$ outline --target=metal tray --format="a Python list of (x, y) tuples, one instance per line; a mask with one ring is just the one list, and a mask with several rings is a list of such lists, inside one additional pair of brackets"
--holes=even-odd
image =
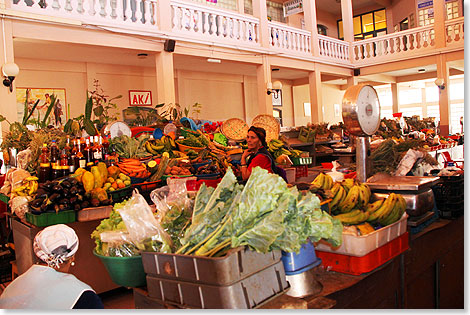
[(371, 177), (366, 181), (371, 190), (382, 190), (405, 191), (419, 191), (430, 188), (434, 185), (439, 181), (439, 177), (429, 177), (407, 176), (392, 176), (384, 174), (378, 174)]
[(223, 257), (205, 257), (189, 255), (168, 254), (155, 252), (142, 252), (142, 259), (145, 272), (149, 275), (157, 277), (204, 284), (226, 286), (245, 278), (267, 267), (277, 263), (281, 260), (281, 251), (274, 251), (264, 254), (258, 253), (244, 247), (240, 247), (233, 250)]
[[(414, 217), (419, 216), (427, 212), (432, 210), (434, 207), (434, 194), (432, 189), (425, 190), (421, 190), (420, 192), (410, 192), (412, 193), (400, 192), (406, 202), (406, 211), (409, 215)], [(373, 200), (384, 199), (388, 197), (390, 193), (388, 192), (373, 192), (371, 199)]]
[(171, 280), (147, 275), (147, 281), (148, 297), (156, 299), (165, 302), (174, 303), (183, 307), (210, 309), (247, 309), (256, 308), (265, 303), (275, 296), (286, 291), (289, 287), (284, 270), (283, 264), (280, 260), (279, 262), (256, 273), (244, 279), (227, 286), (217, 286), (183, 281)]

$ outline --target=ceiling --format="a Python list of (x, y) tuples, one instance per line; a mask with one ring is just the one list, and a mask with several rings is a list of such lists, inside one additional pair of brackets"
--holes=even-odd
[[(327, 12), (333, 15), (341, 15), (341, 0), (316, 0), (316, 9)], [(385, 7), (384, 3), (393, 3), (393, 1), (387, 0), (389, 1), (371, 0), (352, 0), (353, 11), (359, 10), (366, 7), (373, 5), (380, 5)]]

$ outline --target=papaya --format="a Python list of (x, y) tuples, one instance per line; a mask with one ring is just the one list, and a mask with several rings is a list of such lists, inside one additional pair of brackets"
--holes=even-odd
[(99, 162), (97, 165), (101, 175), (101, 187), (106, 183), (108, 176), (108, 172), (106, 164), (103, 162)]
[(112, 165), (114, 166), (110, 166), (107, 168), (108, 174), (108, 176), (113, 178), (115, 179), (119, 176), (120, 172), (120, 171), (119, 167)]
[(102, 184), (102, 179), (100, 171), (98, 167), (99, 166), (92, 166), (91, 169), (91, 173), (93, 174), (94, 178), (94, 188), (101, 188), (103, 183)]
[(87, 171), (85, 171), (82, 176), (82, 183), (84, 188), (87, 193), (91, 191), (94, 187), (95, 183), (94, 176), (91, 172)]
[(97, 199), (101, 202), (106, 200), (108, 199), (108, 195), (106, 191), (102, 188), (93, 188), (91, 192), (91, 197), (92, 199), (96, 198)]
[(83, 168), (77, 168), (79, 169), (75, 170), (74, 175), (77, 175), (76, 178), (80, 183), (82, 180), (82, 175), (87, 171)]

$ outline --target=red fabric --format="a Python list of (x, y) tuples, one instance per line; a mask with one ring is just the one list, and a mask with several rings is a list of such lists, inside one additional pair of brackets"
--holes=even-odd
[(251, 174), (252, 169), (257, 166), (258, 166), (264, 169), (268, 170), (269, 173), (273, 173), (271, 167), (271, 162), (269, 158), (262, 154), (259, 154), (253, 158), (251, 162), (248, 166), (248, 170), (250, 173)]

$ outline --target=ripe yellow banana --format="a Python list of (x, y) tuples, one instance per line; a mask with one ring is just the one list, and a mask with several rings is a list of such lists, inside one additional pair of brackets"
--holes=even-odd
[(351, 178), (347, 178), (349, 179), (344, 179), (342, 182), (343, 188), (344, 186), (347, 190), (349, 193), (349, 191), (355, 184), (355, 180)]
[(380, 199), (372, 203), (367, 204), (365, 210), (371, 214), (379, 209), (382, 205), (384, 201), (384, 199)]
[(369, 198), (370, 198), (369, 192), (366, 186), (362, 183), (356, 186), (359, 186), (359, 197), (358, 206), (363, 209), (369, 202)]
[(333, 185), (333, 180), (331, 176), (327, 174), (324, 175), (325, 177), (322, 188), (325, 190), (330, 190)]
[(341, 213), (351, 212), (350, 211), (356, 206), (359, 196), (359, 187), (355, 184), (349, 191), (345, 199), (340, 203), (338, 207)]
[(332, 211), (336, 210), (338, 204), (341, 203), (346, 196), (346, 192), (342, 186), (340, 184), (339, 187), (334, 197), (330, 203), (329, 202), (329, 207), (330, 211)]
[(325, 174), (321, 172), (321, 173), (318, 174), (316, 178), (312, 181), (311, 185), (319, 189), (323, 187), (323, 185), (325, 178)]
[(153, 146), (149, 143), (151, 142), (146, 142), (145, 145), (146, 150), (150, 153), (154, 155), (158, 154), (156, 153), (152, 147)]
[(341, 223), (346, 224), (352, 225), (361, 223), (365, 221), (367, 219), (368, 215), (367, 213), (362, 211), (358, 209), (357, 209), (346, 214), (352, 214), (348, 216), (349, 215), (341, 214), (333, 217), (341, 221)]
[(33, 180), (29, 182), (29, 189), (27, 194), (30, 195), (34, 195), (32, 194), (36, 193), (38, 186), (38, 182)]
[(392, 198), (394, 198), (393, 208), (387, 214), (386, 212), (383, 216), (379, 217), (378, 221), (382, 226), (386, 226), (395, 222), (396, 222), (399, 217), (401, 209), (401, 204), (398, 199), (398, 195), (396, 195)]
[(387, 199), (390, 198), (392, 199), (390, 203), (391, 205), (388, 210), (386, 210), (382, 213), (380, 214), (378, 219), (380, 220), (386, 218), (394, 209), (398, 199), (397, 200), (397, 196), (395, 193), (391, 193)]
[(381, 218), (386, 216), (387, 215), (392, 211), (396, 201), (395, 198), (395, 194), (391, 193), (385, 200), (380, 208), (369, 216), (368, 222), (372, 222), (377, 221)]

